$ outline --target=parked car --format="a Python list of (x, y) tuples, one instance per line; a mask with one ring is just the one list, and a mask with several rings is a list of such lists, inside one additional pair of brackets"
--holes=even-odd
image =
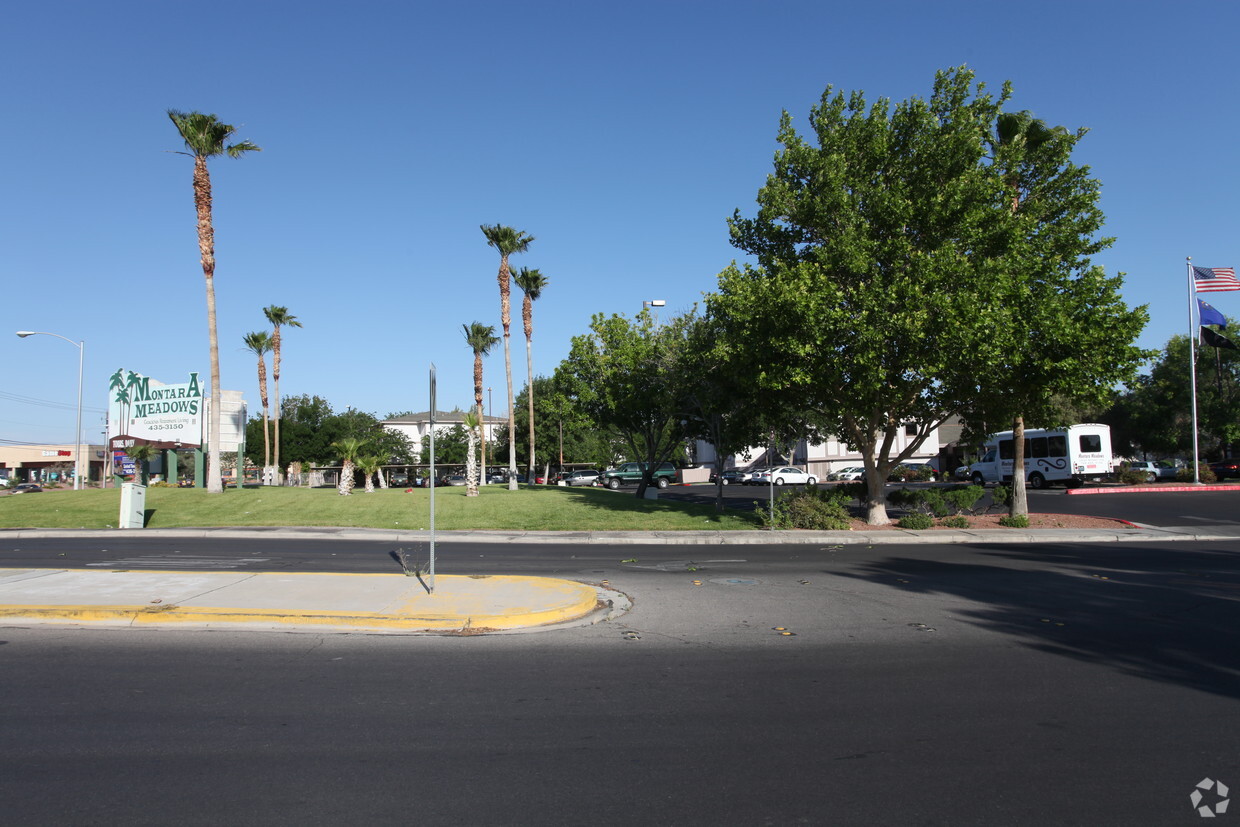
[(1210, 469), (1220, 481), (1230, 478), (1240, 478), (1240, 458), (1234, 458), (1208, 464)]
[(39, 493), (43, 491), (43, 489), (39, 484), (33, 483), (22, 483), (13, 487), (13, 494), (28, 493)]
[[(646, 463), (630, 462), (623, 464), (617, 468), (605, 471), (603, 475), (603, 483), (610, 489), (614, 490), (625, 484), (639, 484), (642, 478)], [(657, 487), (661, 489), (666, 488), (676, 477), (676, 470), (672, 462), (662, 462), (651, 474), (652, 480)]]
[[(740, 469), (725, 469), (722, 475), (722, 481), (723, 485), (738, 484), (742, 484), (748, 475), (748, 473)], [(712, 472), (709, 479), (710, 483), (716, 483), (718, 478), (715, 472)]]
[(852, 481), (859, 480), (864, 478), (865, 470), (863, 466), (850, 466), (838, 470), (827, 475), (829, 480), (844, 481)]
[(817, 483), (817, 477), (801, 469), (789, 466), (782, 466), (768, 469), (764, 469), (753, 477), (752, 484), (764, 484), (768, 485), (772, 483), (777, 486), (788, 484), (807, 484), (812, 485)]
[(459, 474), (451, 475), (446, 478), (447, 482), (446, 484), (450, 486), (465, 486), (467, 483), (466, 476)]
[(591, 469), (572, 471), (564, 480), (567, 486), (594, 486), (600, 484), (600, 473), (596, 470)]
[(889, 471), (888, 482), (900, 482), (937, 481), (938, 477), (936, 470), (927, 463), (905, 462), (894, 467)]

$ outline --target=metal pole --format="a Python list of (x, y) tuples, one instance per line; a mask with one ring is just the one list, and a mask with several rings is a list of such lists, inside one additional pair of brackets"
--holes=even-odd
[(1191, 255), (1186, 260), (1186, 265), (1188, 297), (1188, 313), (1189, 329), (1188, 333), (1189, 347), (1189, 364), (1192, 410), (1192, 431), (1194, 483), (1200, 485), (1197, 404), (1197, 396), (1195, 370), (1195, 338), (1193, 328), (1193, 298), (1195, 293), (1191, 262)]
[[(83, 384), (84, 340), (78, 342), (79, 354), (79, 366), (75, 441), (76, 445), (74, 490), (80, 490), (83, 486), (81, 482), (82, 470), (82, 454), (81, 431)], [(89, 476), (89, 466), (86, 474)]]
[(435, 490), (436, 486), (435, 473), (435, 424), (436, 402), (436, 368), (432, 362), (430, 369), (430, 428), (429, 451), (430, 515), (429, 522), (430, 530), (428, 571), (429, 579), (429, 591), (433, 596), (435, 584)]

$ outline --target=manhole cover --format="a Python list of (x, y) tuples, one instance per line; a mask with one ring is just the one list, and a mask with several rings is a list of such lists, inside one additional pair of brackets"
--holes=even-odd
[(729, 578), (722, 578), (718, 579), (712, 579), (710, 582), (722, 585), (737, 586), (747, 586), (758, 585), (759, 581), (751, 579)]

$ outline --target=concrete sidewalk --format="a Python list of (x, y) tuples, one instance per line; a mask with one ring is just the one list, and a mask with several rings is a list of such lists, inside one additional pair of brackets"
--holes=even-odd
[[(607, 588), (556, 578), (491, 575), (437, 575), (432, 595), (423, 579), (399, 574), (355, 574), (36, 569), (0, 569), (0, 626), (39, 623), (123, 626), (174, 626), (184, 628), (289, 628), (400, 632), (477, 633), (593, 622), (626, 610), (628, 598)], [(1161, 542), (1240, 540), (1240, 525), (1169, 528), (1118, 525), (1106, 530), (1053, 529), (901, 530), (838, 532), (775, 531), (631, 532), (548, 532), (466, 531), (437, 533), (436, 543), (586, 544), (597, 545), (761, 545), (793, 544), (840, 545)], [(140, 531), (3, 531), (3, 538), (97, 538), (116, 540), (118, 536), (174, 538), (348, 540), (412, 544), (427, 542), (429, 533), (362, 529), (300, 528), (221, 529), (147, 529)]]
[(399, 574), (353, 574), (76, 570), (54, 569), (0, 569), (0, 625), (40, 622), (117, 626), (170, 625), (191, 628), (296, 628), (398, 632), (432, 631), (468, 634), (533, 627), (577, 621), (609, 608), (606, 594), (592, 586), (566, 580), (542, 577), (437, 575), (432, 595), (423, 579)]

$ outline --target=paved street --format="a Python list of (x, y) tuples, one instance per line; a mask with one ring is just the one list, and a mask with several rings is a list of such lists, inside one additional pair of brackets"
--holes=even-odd
[[(482, 636), (442, 636), (0, 627), (0, 794), (7, 824), (726, 824), (1196, 824), (1189, 794), (1205, 777), (1240, 784), (1240, 668), (1240, 539), (1215, 542), (732, 547), (444, 544), (439, 551), (453, 571), (548, 575), (609, 585), (633, 597), (632, 610), (615, 621), (558, 630)], [(391, 571), (388, 543), (276, 537), (247, 539), (78, 538), (0, 543), (0, 566), (23, 566), (39, 558), (67, 568), (256, 571)], [(1127, 497), (1152, 514), (1150, 499)]]

